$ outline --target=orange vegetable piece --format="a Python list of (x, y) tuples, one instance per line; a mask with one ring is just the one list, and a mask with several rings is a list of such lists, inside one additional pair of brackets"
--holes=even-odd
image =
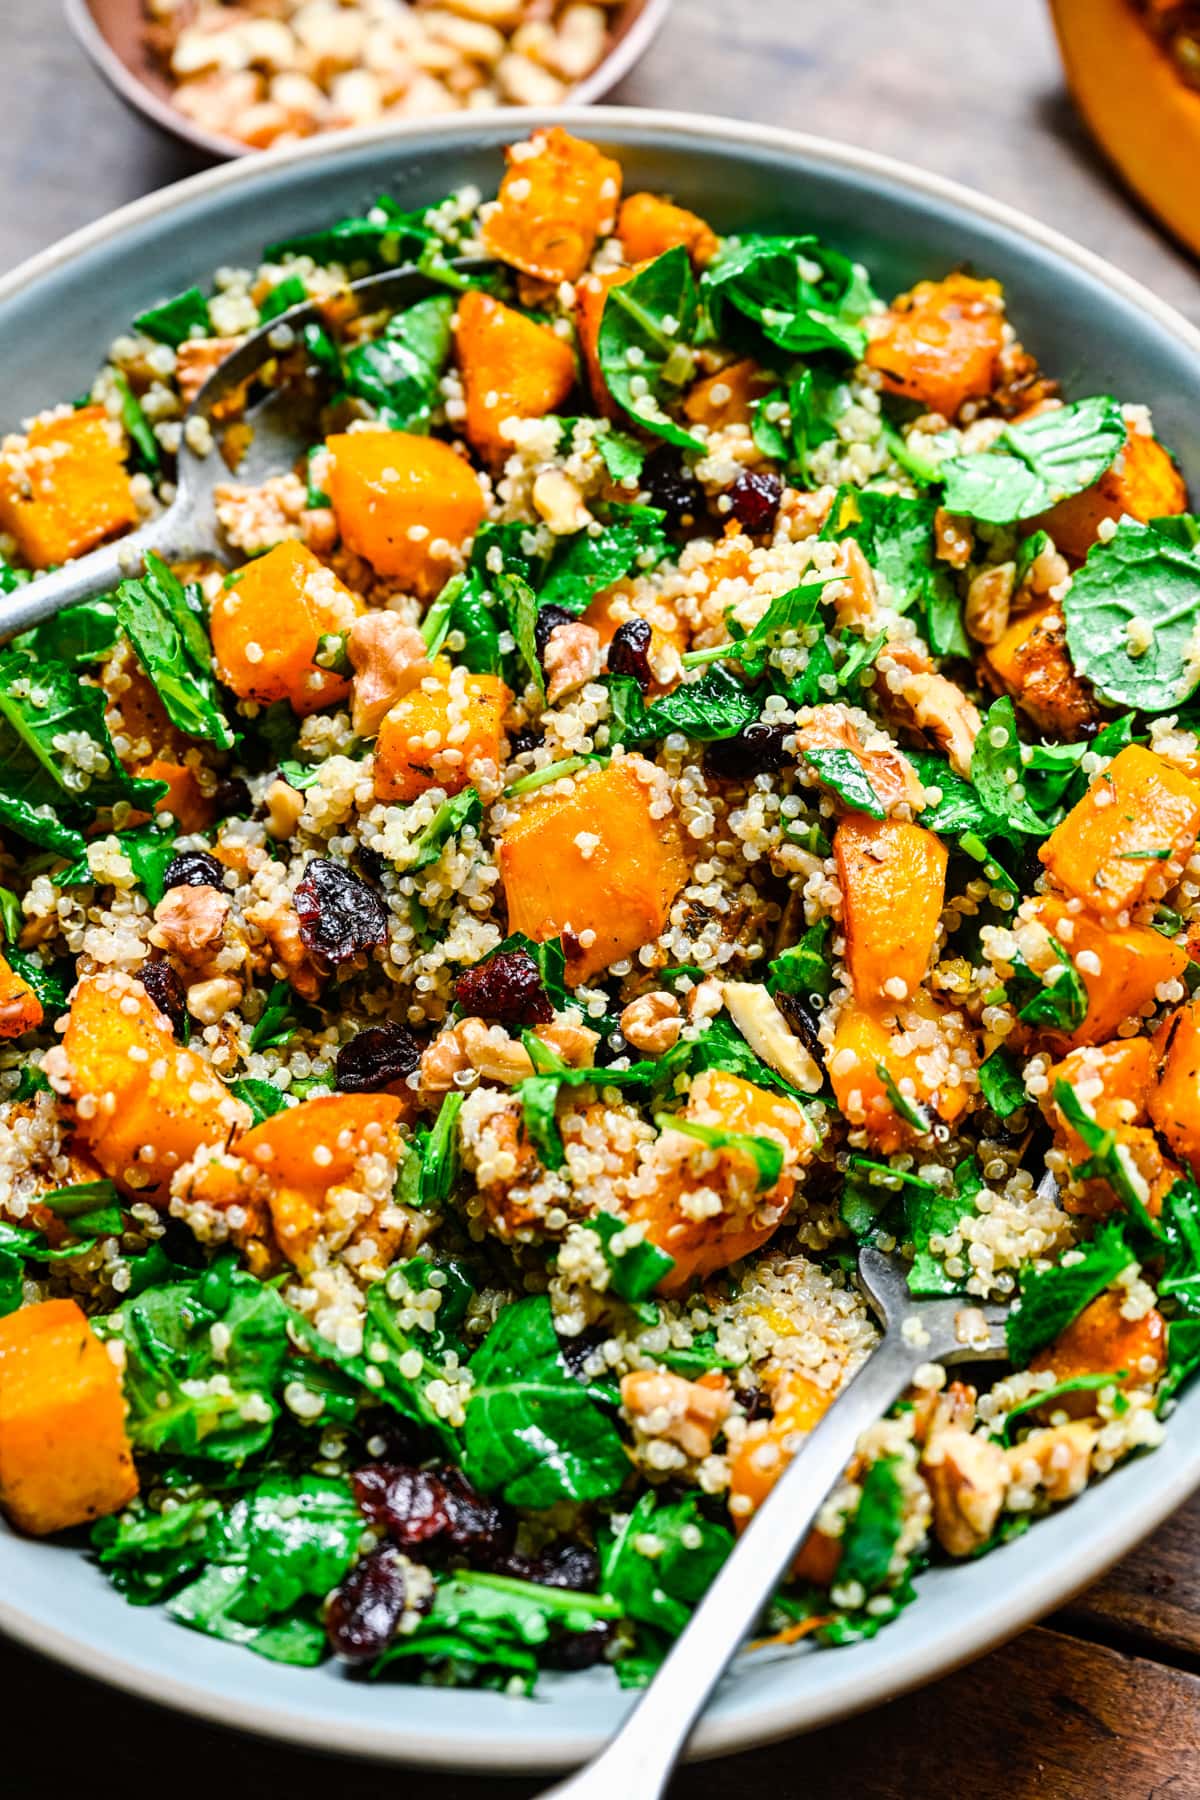
[(123, 973), (111, 972), (84, 978), (75, 990), (63, 1044), (79, 1136), (99, 1165), (125, 1194), (165, 1204), (172, 1171), (191, 1159), (202, 1145), (224, 1144), (231, 1131), (248, 1122), (249, 1113), (194, 1051), (175, 1043), (169, 1021), (157, 1010), (142, 985)]
[[(936, 1004), (924, 991), (919, 991), (913, 1003), (899, 1007), (900, 1019), (894, 1022), (877, 1009), (853, 1003), (844, 1007), (838, 1019), (833, 1044), (826, 1061), (838, 1106), (853, 1128), (864, 1128), (871, 1144), (886, 1154), (911, 1142), (917, 1132), (895, 1109), (881, 1067), (908, 1102), (950, 1124), (968, 1108), (970, 1093), (962, 1081), (963, 1066), (951, 1052), (968, 1048), (966, 1038), (955, 1038)], [(925, 1041), (929, 1022), (937, 1028), (930, 1043)]]
[(125, 1405), (119, 1372), (74, 1300), (51, 1300), (16, 1311), (0, 1321), (0, 1506), (17, 1529), (38, 1537), (80, 1525), (125, 1507), (138, 1493), (138, 1480), (125, 1427)]
[(361, 603), (307, 547), (295, 540), (286, 540), (244, 566), (235, 584), (222, 589), (211, 609), (210, 624), (218, 675), (239, 697), (265, 704), (286, 699), (297, 714), (303, 716), (347, 698), (350, 681), (314, 663), (322, 635), (346, 632), (362, 609)]
[(1074, 1130), (1063, 1119), (1054, 1098), (1057, 1081), (1065, 1081), (1073, 1088), (1080, 1088), (1097, 1123), (1106, 1129), (1125, 1124), (1143, 1124), (1157, 1060), (1153, 1046), (1148, 1038), (1138, 1037), (1074, 1049), (1048, 1071), (1049, 1088), (1041, 1104), (1048, 1119), (1069, 1146), (1073, 1160), (1083, 1160), (1088, 1153)]
[[(1166, 1323), (1156, 1307), (1134, 1321), (1122, 1316), (1123, 1292), (1106, 1291), (1090, 1302), (1060, 1335), (1034, 1355), (1028, 1366), (1033, 1373), (1052, 1371), (1060, 1383), (1087, 1374), (1124, 1372), (1117, 1386), (1126, 1390), (1150, 1385), (1166, 1366)], [(1097, 1392), (1085, 1390), (1055, 1398), (1048, 1410), (1066, 1412), (1072, 1417), (1088, 1417), (1096, 1411)]]
[(1055, 887), (1081, 898), (1088, 910), (1110, 919), (1163, 893), (1193, 849), (1200, 829), (1200, 786), (1151, 751), (1136, 744), (1121, 750), (1105, 771), (1093, 778), (1086, 794), (1061, 821), (1038, 853)]
[(465, 459), (438, 439), (401, 432), (364, 431), (334, 435), (326, 440), (331, 456), (326, 484), (341, 536), (347, 547), (370, 563), (379, 575), (392, 578), (423, 599), (434, 598), (454, 568), (460, 550), (482, 521), (486, 508), (479, 480)]
[(483, 243), (488, 253), (531, 276), (553, 283), (577, 281), (588, 266), (598, 237), (613, 231), (623, 183), (620, 166), (591, 145), (556, 127), (536, 130), (528, 141), (510, 146), (506, 152), (507, 167), (494, 208), (483, 225)]
[(797, 1369), (784, 1371), (774, 1394), (774, 1412), (770, 1419), (751, 1423), (731, 1464), (729, 1491), (731, 1519), (736, 1530), (742, 1530), (767, 1497), (789, 1463), (796, 1445), (787, 1441), (810, 1433), (832, 1403), (835, 1393), (819, 1386)]
[[(675, 1267), (661, 1280), (656, 1291), (667, 1296), (681, 1293), (713, 1272), (753, 1253), (769, 1240), (787, 1211), (795, 1188), (795, 1171), (809, 1159), (817, 1141), (815, 1132), (796, 1102), (723, 1071), (708, 1069), (692, 1082), (685, 1111), (686, 1118), (741, 1134), (770, 1136), (783, 1147), (786, 1156), (780, 1177), (768, 1191), (759, 1190), (757, 1165), (743, 1152), (730, 1148), (713, 1150), (682, 1134), (666, 1132), (649, 1149), (630, 1186), (629, 1219), (645, 1225), (647, 1238), (675, 1259)], [(687, 1204), (700, 1190), (715, 1190), (722, 1198), (722, 1212), (695, 1217)]]
[(653, 260), (677, 245), (685, 245), (695, 268), (703, 268), (717, 253), (720, 241), (712, 228), (698, 215), (649, 192), (639, 192), (624, 199), (618, 216), (617, 231), (627, 262), (635, 264)]
[[(399, 699), (382, 721), (376, 744), (374, 772), (375, 793), (382, 799), (409, 802), (434, 785), (453, 795), (471, 783), (475, 766), (484, 761), (498, 769), (503, 757), (503, 722), (511, 697), (506, 685), (495, 675), (474, 675), (440, 657), (433, 665), (433, 672)], [(459, 735), (459, 728), (466, 723), (466, 736)]]
[(567, 950), (567, 980), (574, 987), (656, 939), (664, 929), (673, 899), (687, 878), (688, 868), (675, 819), (651, 816), (654, 775), (644, 759), (626, 756), (577, 780), (571, 794), (536, 796), (505, 831), (500, 845), (500, 864), (507, 905), (509, 931), (522, 932), (537, 942), (563, 934)]
[(1065, 621), (1060, 607), (1052, 601), (1015, 615), (997, 642), (988, 648), (981, 661), (981, 672), (994, 688), (1009, 695), (1046, 735), (1073, 742), (1099, 717), (1091, 691), (1075, 673), (1066, 642)]
[(462, 295), (456, 312), (455, 343), (464, 383), (466, 402), (466, 434), (475, 451), (489, 459), (502, 458), (512, 449), (500, 428), (506, 420), (540, 418), (554, 411), (570, 393), (577, 377), (572, 347), (549, 327), (538, 323), (479, 290), (473, 288)]
[(62, 417), (35, 423), (22, 444), (0, 456), (0, 528), (14, 538), (23, 557), (35, 568), (45, 568), (77, 557), (137, 523), (137, 509), (122, 452), (120, 434), (102, 407), (89, 406)]
[(202, 791), (196, 771), (189, 766), (160, 758), (153, 758), (139, 766), (137, 773), (146, 778), (166, 782), (168, 792), (155, 803), (155, 813), (171, 813), (182, 833), (195, 833), (204, 831), (216, 817), (216, 805), (214, 799)]
[(734, 424), (748, 425), (752, 420), (754, 403), (771, 391), (778, 383), (751, 359), (743, 359), (699, 380), (691, 386), (684, 399), (683, 412), (690, 422), (720, 429)]
[(1145, 522), (1187, 510), (1187, 492), (1185, 482), (1168, 452), (1151, 434), (1130, 431), (1124, 448), (1110, 469), (1090, 488), (1061, 502), (1035, 522), (1053, 536), (1056, 547), (1067, 555), (1082, 560), (1098, 536), (1098, 529), (1103, 520), (1118, 520), (1126, 514)]
[(598, 340), (605, 304), (610, 290), (631, 280), (638, 270), (631, 268), (621, 268), (603, 273), (589, 275), (578, 285), (576, 297), (576, 330), (594, 404), (605, 417), (613, 419), (623, 416), (621, 408), (609, 391), (600, 368), (598, 349)]
[(26, 982), (0, 954), (0, 1040), (16, 1038), (40, 1025), (44, 1016), (42, 1004)]
[(966, 401), (990, 395), (999, 377), (999, 358), (1004, 342), (1004, 308), (1001, 284), (954, 272), (938, 282), (924, 281), (893, 301), (884, 331), (869, 342), (865, 361), (882, 374), (884, 389), (916, 401), (952, 420)]
[(849, 814), (840, 821), (834, 835), (834, 852), (843, 895), (847, 961), (856, 1001), (864, 1006), (889, 1000), (888, 982), (903, 981), (906, 991), (899, 999), (911, 999), (918, 991), (928, 968), (944, 899), (947, 851), (938, 838), (924, 827), (894, 819), (876, 820), (862, 814)]
[[(1105, 926), (1085, 913), (1070, 914), (1065, 903), (1048, 896), (1036, 902), (1030, 911), (1062, 945), (1075, 965), (1088, 995), (1088, 1009), (1083, 1024), (1069, 1037), (1072, 1044), (1098, 1044), (1115, 1036), (1122, 1022), (1154, 1006), (1158, 986), (1181, 976), (1189, 960), (1188, 951), (1150, 926)], [(1094, 973), (1089, 965), (1093, 956), (1099, 960), (1100, 970)]]
[(1200, 1174), (1200, 1000), (1193, 998), (1170, 1014), (1160, 1027), (1153, 1041), (1158, 1060), (1156, 1077), (1148, 1098), (1147, 1109), (1152, 1122), (1174, 1153), (1190, 1165), (1194, 1173)]

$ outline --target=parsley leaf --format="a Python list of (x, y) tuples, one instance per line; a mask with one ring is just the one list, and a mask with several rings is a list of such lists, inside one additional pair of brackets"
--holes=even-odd
[(610, 1272), (609, 1287), (622, 1299), (633, 1305), (644, 1301), (675, 1266), (674, 1258), (644, 1237), (636, 1242), (625, 1242), (619, 1251), (614, 1244), (615, 1239), (624, 1237), (628, 1230), (628, 1223), (614, 1214), (602, 1211), (587, 1222), (587, 1228), (595, 1233), (600, 1240), (604, 1258)]
[(986, 1102), (1000, 1119), (1005, 1119), (1027, 1104), (1023, 1080), (1019, 1067), (1008, 1051), (999, 1046), (979, 1066), (980, 1090)]
[(133, 322), (135, 328), (158, 341), (176, 348), (193, 335), (204, 336), (211, 335), (212, 329), (207, 300), (199, 287), (193, 286), (176, 296), (138, 315)]
[(120, 624), (163, 704), (171, 723), (188, 735), (214, 743), (221, 751), (233, 748), (234, 736), (220, 707), (212, 671), (212, 651), (198, 590), (186, 587), (153, 551), (147, 553), (145, 576), (123, 580), (116, 591), (115, 604)]
[(909, 497), (843, 486), (839, 491), (820, 535), (835, 542), (850, 538), (859, 544), (870, 566), (888, 586), (895, 611), (904, 613), (914, 609), (921, 615), (930, 645), (936, 654), (965, 656), (970, 652), (961, 620), (961, 606), (948, 565), (935, 558), (934, 527), (937, 502), (930, 496)]

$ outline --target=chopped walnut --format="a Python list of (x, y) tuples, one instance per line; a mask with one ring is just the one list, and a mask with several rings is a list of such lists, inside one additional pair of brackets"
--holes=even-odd
[(1086, 1486), (1090, 1471), (1092, 1454), (1098, 1434), (1098, 1426), (1083, 1419), (1061, 1425), (1033, 1430), (1024, 1442), (1005, 1452), (1011, 1481), (1028, 1488), (1041, 1488), (1050, 1502), (1059, 1503), (1076, 1498)]
[(648, 1055), (660, 1055), (671, 1049), (678, 1040), (682, 1023), (680, 1004), (673, 995), (661, 990), (638, 997), (626, 1006), (620, 1016), (621, 1033), (632, 1047)]
[(1015, 563), (1007, 562), (983, 569), (971, 580), (964, 609), (964, 621), (967, 630), (976, 641), (988, 645), (997, 643), (1007, 627), (1015, 577)]
[(263, 800), (267, 809), (266, 828), (270, 836), (278, 840), (286, 840), (294, 834), (305, 806), (304, 795), (280, 777), (275, 780), (267, 790)]
[(203, 385), (218, 366), (237, 349), (243, 340), (239, 337), (215, 337), (184, 340), (177, 348), (175, 371), (176, 381), (185, 407), (191, 405)]
[[(533, 1064), (526, 1049), (499, 1024), (488, 1024), (480, 1018), (465, 1018), (441, 1032), (423, 1051), (420, 1068), (422, 1091), (443, 1092), (455, 1085), (455, 1076), (470, 1069), (485, 1079), (511, 1086), (533, 1074)], [(588, 1067), (592, 1061), (599, 1034), (585, 1027), (557, 1022), (537, 1028), (536, 1036), (572, 1067)]]
[(214, 951), (221, 943), (230, 908), (229, 898), (214, 886), (178, 886), (169, 890), (155, 909), (155, 922), (147, 935), (151, 944), (178, 957), (186, 965), (201, 966), (209, 961)]
[(352, 694), (352, 724), (355, 734), (362, 739), (375, 737), (382, 720), (394, 704), (431, 672), (421, 632), (391, 612), (371, 612), (358, 617), (351, 626), (347, 640), (347, 654), (355, 672)]
[(243, 996), (242, 982), (228, 976), (216, 976), (193, 984), (187, 990), (187, 1010), (192, 1018), (202, 1025), (217, 1024), (240, 1003)]
[(294, 991), (302, 998), (312, 1000), (317, 998), (323, 985), (323, 972), (303, 942), (296, 912), (289, 899), (273, 895), (250, 906), (246, 913), (247, 921), (261, 931)]
[(621, 1381), (622, 1406), (636, 1433), (643, 1437), (662, 1438), (676, 1444), (690, 1458), (698, 1461), (710, 1453), (717, 1430), (731, 1411), (732, 1396), (725, 1380), (710, 1384), (707, 1377), (696, 1383), (662, 1370), (637, 1370), (626, 1374)]
[(840, 547), (840, 559), (845, 576), (828, 590), (833, 600), (837, 625), (841, 629), (850, 629), (862, 632), (869, 626), (878, 609), (878, 596), (875, 576), (859, 544), (853, 539), (847, 539)]
[(552, 705), (564, 694), (582, 686), (595, 677), (600, 667), (600, 637), (595, 629), (579, 620), (556, 627), (550, 634), (544, 654), (543, 661), (547, 684), (547, 703)]
[(1005, 1451), (988, 1437), (977, 1436), (958, 1425), (935, 1431), (922, 1459), (921, 1471), (931, 1496), (935, 1535), (948, 1554), (959, 1557), (969, 1555), (992, 1535), (1004, 1500), (1010, 1473)]
[(930, 668), (926, 657), (918, 650), (896, 643), (889, 643), (879, 661), (891, 698), (919, 729), (928, 731), (945, 751), (953, 771), (965, 778), (969, 777), (973, 747), (982, 724), (978, 709), (955, 683)]
[(570, 535), (585, 529), (593, 520), (577, 485), (561, 470), (549, 469), (539, 473), (534, 482), (531, 496), (534, 507), (555, 535)]

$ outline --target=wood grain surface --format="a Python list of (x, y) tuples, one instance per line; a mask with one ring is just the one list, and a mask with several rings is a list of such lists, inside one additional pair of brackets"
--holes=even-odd
[[(1198, 268), (1128, 198), (1082, 132), (1067, 102), (1041, 0), (679, 0), (658, 44), (616, 97), (630, 103), (730, 114), (849, 140), (922, 164), (1030, 211), (1126, 268), (1194, 319), (1200, 320)], [(681, 1771), (674, 1800), (740, 1800), (748, 1794), (824, 1800), (1200, 1800), (1200, 1500), (1194, 1500), (1106, 1578), (1043, 1626), (921, 1693), (804, 1739)], [(0, 1644), (4, 1723), (0, 1792), (4, 1799), (72, 1791), (93, 1797), (206, 1793), (348, 1800), (398, 1793), (405, 1800), (525, 1800), (539, 1789), (534, 1781), (401, 1774), (243, 1739), (112, 1693), (14, 1646)], [(125, 111), (81, 58), (54, 0), (0, 0), (1, 270), (125, 201), (193, 171), (196, 159)]]

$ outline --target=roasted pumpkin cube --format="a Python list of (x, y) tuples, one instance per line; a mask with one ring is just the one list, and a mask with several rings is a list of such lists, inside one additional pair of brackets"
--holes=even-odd
[(735, 1530), (743, 1530), (784, 1472), (801, 1438), (811, 1432), (833, 1402), (834, 1390), (821, 1387), (797, 1369), (785, 1369), (773, 1387), (774, 1410), (771, 1418), (755, 1420), (748, 1428), (730, 1465), (729, 1510)]
[(1156, 1006), (1158, 988), (1181, 977), (1189, 962), (1188, 951), (1148, 925), (1107, 926), (1085, 913), (1071, 913), (1064, 902), (1047, 896), (1031, 905), (1029, 913), (1059, 941), (1071, 959), (1086, 989), (1089, 1005), (1083, 1024), (1069, 1037), (1072, 1044), (1098, 1044), (1114, 1037), (1124, 1020), (1147, 1014)]
[(687, 878), (688, 868), (675, 819), (652, 814), (658, 774), (641, 758), (627, 756), (577, 780), (571, 793), (536, 796), (504, 832), (499, 853), (510, 929), (540, 942), (561, 934), (567, 950), (567, 980), (575, 986), (657, 939), (666, 924), (672, 901)]
[(1158, 1061), (1154, 1081), (1147, 1100), (1147, 1110), (1153, 1124), (1175, 1154), (1187, 1162), (1194, 1172), (1200, 1175), (1200, 998), (1193, 998), (1170, 1014), (1153, 1038)]
[(717, 253), (719, 242), (717, 235), (702, 217), (651, 193), (641, 192), (628, 196), (620, 207), (616, 231), (628, 263), (635, 264), (654, 260), (679, 244), (685, 247), (694, 266), (699, 269), (705, 267)]
[(181, 831), (188, 834), (203, 832), (213, 823), (217, 812), (216, 800), (202, 789), (197, 772), (193, 767), (161, 758), (153, 758), (138, 766), (137, 773), (145, 778), (166, 783), (167, 791), (155, 804), (155, 813), (170, 813)]
[(572, 346), (547, 326), (534, 321), (482, 291), (473, 288), (462, 295), (456, 312), (455, 345), (466, 394), (466, 434), (475, 451), (490, 461), (505, 457), (512, 447), (500, 428), (510, 419), (537, 419), (555, 411), (572, 391), (577, 376)]
[(120, 432), (102, 407), (90, 406), (64, 416), (34, 423), (26, 437), (0, 453), (0, 528), (14, 537), (22, 556), (35, 568), (43, 569), (76, 558), (137, 523), (138, 513), (123, 456)]
[(1001, 284), (954, 272), (940, 281), (923, 281), (893, 302), (882, 331), (873, 337), (865, 353), (868, 366), (880, 372), (886, 390), (915, 401), (951, 420), (967, 400), (989, 396), (998, 382), (1005, 321)]
[(43, 1006), (28, 984), (0, 954), (0, 1040), (16, 1038), (40, 1025), (43, 1020)]
[(742, 359), (700, 379), (690, 387), (684, 399), (683, 410), (689, 422), (720, 430), (736, 424), (747, 425), (752, 421), (755, 403), (765, 397), (777, 384), (777, 380), (751, 359)]
[(1110, 469), (1090, 488), (1057, 504), (1036, 522), (1053, 537), (1056, 547), (1069, 556), (1083, 561), (1091, 545), (1097, 541), (1100, 523), (1129, 515), (1144, 522), (1186, 511), (1187, 495), (1185, 482), (1168, 452), (1150, 433), (1129, 431), (1126, 444)]
[(838, 1107), (852, 1128), (864, 1130), (872, 1146), (887, 1154), (909, 1143), (920, 1133), (918, 1122), (923, 1118), (951, 1123), (965, 1112), (971, 1096), (965, 1080), (974, 1060), (968, 1036), (922, 990), (913, 1002), (899, 1006), (896, 1017), (856, 1002), (846, 1005), (838, 1017), (833, 1046), (825, 1056)]
[(249, 1110), (229, 1092), (200, 1056), (175, 1042), (169, 1021), (159, 1012), (140, 983), (116, 971), (82, 979), (74, 993), (63, 1043), (70, 1093), (75, 1105), (78, 1135), (104, 1171), (125, 1194), (165, 1205), (172, 1173), (203, 1145), (224, 1144), (232, 1131), (249, 1124)]
[(1048, 1073), (1049, 1087), (1041, 1105), (1060, 1138), (1071, 1146), (1072, 1160), (1083, 1161), (1088, 1153), (1081, 1140), (1064, 1119), (1055, 1100), (1056, 1083), (1063, 1080), (1080, 1094), (1098, 1124), (1106, 1129), (1125, 1124), (1143, 1125), (1157, 1061), (1150, 1039), (1137, 1036), (1071, 1050), (1062, 1060), (1052, 1065)]
[(439, 657), (422, 681), (402, 696), (383, 719), (376, 742), (374, 777), (375, 793), (382, 799), (408, 802), (435, 785), (454, 795), (472, 782), (478, 764), (485, 763), (494, 778), (503, 759), (503, 721), (512, 696), (500, 678), (486, 674), (475, 675)]
[(81, 1525), (127, 1506), (139, 1489), (125, 1423), (125, 1407), (120, 1374), (76, 1302), (53, 1300), (19, 1310), (0, 1320), (0, 1506), (17, 1529), (38, 1537)]
[(588, 267), (597, 239), (613, 230), (621, 195), (621, 168), (593, 146), (556, 127), (536, 130), (528, 141), (510, 146), (506, 152), (507, 169), (495, 204), (483, 226), (484, 249), (501, 261), (539, 279), (553, 283), (576, 282)]
[(604, 379), (599, 362), (598, 342), (605, 304), (612, 288), (623, 285), (638, 272), (632, 268), (622, 268), (588, 276), (578, 284), (576, 296), (576, 328), (591, 395), (598, 410), (606, 417), (612, 419), (622, 416), (622, 410), (611, 394)]
[(1062, 608), (1052, 601), (1015, 615), (996, 643), (988, 648), (980, 661), (981, 674), (995, 690), (1009, 694), (1017, 706), (1047, 735), (1069, 742), (1077, 740), (1100, 717), (1091, 691), (1075, 673), (1068, 648)]
[(1194, 848), (1200, 828), (1200, 786), (1155, 753), (1137, 744), (1123, 749), (1103, 772), (1093, 778), (1086, 793), (1054, 830), (1038, 854), (1056, 888), (1079, 898), (1088, 910), (1108, 920), (1159, 897), (1174, 880)]
[[(1153, 1307), (1136, 1319), (1125, 1318), (1122, 1309), (1126, 1296), (1123, 1290), (1105, 1292), (1089, 1303), (1062, 1333), (1033, 1356), (1028, 1367), (1032, 1373), (1052, 1372), (1059, 1383), (1084, 1375), (1112, 1373), (1119, 1387), (1126, 1390), (1152, 1385), (1166, 1366), (1166, 1324), (1161, 1313)], [(1058, 1396), (1049, 1404), (1052, 1412), (1062, 1411), (1075, 1418), (1091, 1416), (1096, 1410), (1098, 1395), (1093, 1389)]]
[(241, 698), (267, 704), (285, 699), (301, 717), (347, 699), (350, 680), (315, 663), (321, 636), (346, 633), (362, 609), (361, 603), (307, 547), (295, 540), (285, 540), (243, 567), (234, 583), (223, 588), (211, 608), (210, 625), (218, 675)]
[(370, 563), (378, 574), (395, 580), (424, 600), (435, 597), (459, 560), (460, 552), (481, 524), (486, 508), (478, 478), (466, 460), (439, 439), (402, 432), (362, 431), (334, 435), (326, 440), (330, 456), (326, 479), (331, 502), (344, 545)]
[(944, 899), (947, 851), (936, 835), (918, 825), (894, 819), (878, 820), (852, 813), (839, 821), (834, 838), (834, 851), (843, 897), (847, 963), (856, 1001), (862, 1005), (909, 1000), (917, 993), (928, 969)]

